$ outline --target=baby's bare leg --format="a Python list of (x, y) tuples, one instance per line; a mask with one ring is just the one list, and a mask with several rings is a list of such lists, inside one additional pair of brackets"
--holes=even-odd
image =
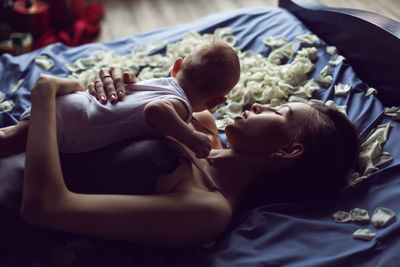
[(17, 124), (0, 129), (0, 155), (7, 155), (16, 154), (20, 153), (25, 152), (26, 148), (27, 137), (29, 125), (29, 120), (23, 120)]

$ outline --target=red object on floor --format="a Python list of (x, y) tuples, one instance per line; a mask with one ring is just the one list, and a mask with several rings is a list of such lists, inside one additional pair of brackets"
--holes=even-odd
[(96, 37), (100, 31), (100, 27), (99, 22), (103, 15), (103, 7), (99, 4), (91, 4), (84, 8), (84, 13), (80, 19), (76, 19), (72, 24), (65, 26), (61, 28), (51, 27), (46, 30), (34, 43), (34, 50), (44, 46), (57, 42), (61, 42), (69, 46), (77, 46), (83, 44), (92, 42)]
[(50, 7), (51, 12), (50, 13), (50, 17), (51, 25), (59, 29), (65, 28), (66, 26), (71, 25), (75, 20), (83, 18), (85, 10), (84, 0), (47, 0)]
[(27, 5), (26, 1), (16, 0), (13, 5), (14, 17), (14, 27), (17, 32), (30, 32), (34, 36), (40, 36), (49, 26), (49, 5), (46, 3), (41, 1), (29, 2), (31, 4)]

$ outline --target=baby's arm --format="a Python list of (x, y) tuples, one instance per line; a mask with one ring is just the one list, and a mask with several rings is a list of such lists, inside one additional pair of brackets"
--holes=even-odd
[(144, 111), (146, 119), (150, 126), (160, 131), (164, 135), (169, 135), (186, 145), (195, 152), (196, 156), (200, 158), (207, 157), (211, 148), (211, 141), (206, 134), (193, 130), (185, 121), (189, 115), (186, 107), (179, 99), (160, 99), (152, 101), (145, 106)]

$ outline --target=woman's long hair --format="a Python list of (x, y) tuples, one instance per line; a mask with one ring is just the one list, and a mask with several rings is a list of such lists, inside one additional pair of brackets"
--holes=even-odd
[(307, 121), (298, 129), (292, 130), (291, 141), (303, 144), (304, 148), (304, 152), (302, 156), (294, 161), (293, 165), (289, 168), (272, 173), (268, 173), (258, 179), (249, 192), (243, 199), (245, 206), (257, 206), (267, 202), (274, 202), (279, 201), (292, 202), (315, 201), (337, 193), (347, 185), (346, 174), (351, 168), (357, 168), (358, 157), (359, 153), (359, 140), (355, 128), (346, 115), (334, 108), (319, 104), (313, 104), (311, 112)]

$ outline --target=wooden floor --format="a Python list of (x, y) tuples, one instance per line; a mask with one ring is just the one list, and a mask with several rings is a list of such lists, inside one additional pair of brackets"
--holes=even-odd
[[(185, 23), (210, 14), (250, 6), (268, 5), (277, 6), (278, 0), (92, 0), (85, 1), (100, 3), (104, 6), (105, 15), (101, 23), (101, 27), (102, 31), (97, 40), (99, 42), (109, 41), (122, 38), (132, 34), (153, 30), (162, 27)], [(375, 12), (396, 20), (400, 22), (400, 0), (319, 0), (320, 3), (333, 7), (354, 8)]]

